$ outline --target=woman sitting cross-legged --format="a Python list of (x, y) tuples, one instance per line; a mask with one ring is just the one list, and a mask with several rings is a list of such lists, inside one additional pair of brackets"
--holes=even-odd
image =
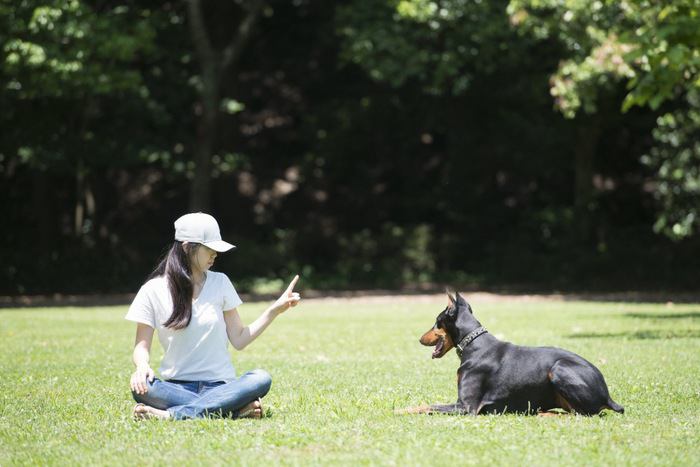
[[(289, 308), (298, 304), (300, 297), (293, 289), (299, 277), (295, 276), (284, 293), (251, 324), (244, 326), (236, 309), (242, 302), (231, 282), (225, 274), (210, 270), (218, 253), (230, 250), (235, 246), (222, 241), (216, 219), (200, 212), (181, 216), (175, 223), (175, 241), (148, 281), (142, 286), (130, 307), (125, 319), (137, 322), (136, 340), (132, 358), (136, 367), (130, 382), (133, 397), (138, 403), (134, 409), (134, 417), (139, 418), (185, 419), (215, 416), (238, 418), (247, 417), (258, 418), (262, 416), (261, 398), (267, 394), (271, 386), (271, 377), (266, 371), (257, 369), (237, 377), (228, 352), (228, 342), (240, 351), (258, 337), (277, 316)], [(159, 340), (165, 352), (159, 370), (162, 379), (156, 379), (149, 363), (150, 351), (154, 330), (158, 331)]]

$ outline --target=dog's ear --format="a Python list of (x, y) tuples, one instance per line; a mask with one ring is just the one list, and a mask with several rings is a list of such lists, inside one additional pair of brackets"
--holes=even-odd
[(446, 293), (448, 298), (448, 303), (447, 307), (450, 308), (455, 308), (456, 306), (456, 299), (451, 296), (449, 290), (450, 289), (446, 289)]
[(465, 299), (457, 292), (456, 291), (455, 298), (455, 302), (457, 306), (466, 306), (470, 313), (472, 312), (471, 308)]

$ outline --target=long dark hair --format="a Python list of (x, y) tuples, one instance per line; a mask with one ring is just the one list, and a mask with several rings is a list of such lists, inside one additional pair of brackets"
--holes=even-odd
[(195, 255), (200, 244), (191, 242), (186, 245), (179, 241), (175, 241), (153, 272), (149, 278), (165, 276), (168, 284), (173, 304), (173, 310), (171, 316), (163, 325), (176, 330), (185, 328), (190, 324), (193, 293), (192, 271), (190, 264), (191, 258)]

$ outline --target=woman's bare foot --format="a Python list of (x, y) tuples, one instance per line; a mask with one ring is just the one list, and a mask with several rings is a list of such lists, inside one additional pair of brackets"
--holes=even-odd
[(238, 418), (249, 418), (260, 419), (262, 416), (262, 405), (260, 399), (256, 399), (256, 400), (252, 402), (240, 409), (239, 413)]
[(166, 410), (157, 409), (140, 403), (135, 406), (133, 411), (133, 415), (136, 420), (143, 420), (152, 418), (163, 419), (170, 419), (170, 413)]

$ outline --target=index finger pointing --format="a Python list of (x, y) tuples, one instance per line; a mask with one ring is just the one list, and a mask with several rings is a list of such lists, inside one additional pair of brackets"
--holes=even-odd
[(289, 285), (287, 289), (287, 292), (291, 292), (294, 288), (299, 279), (299, 275), (297, 274), (292, 280)]

